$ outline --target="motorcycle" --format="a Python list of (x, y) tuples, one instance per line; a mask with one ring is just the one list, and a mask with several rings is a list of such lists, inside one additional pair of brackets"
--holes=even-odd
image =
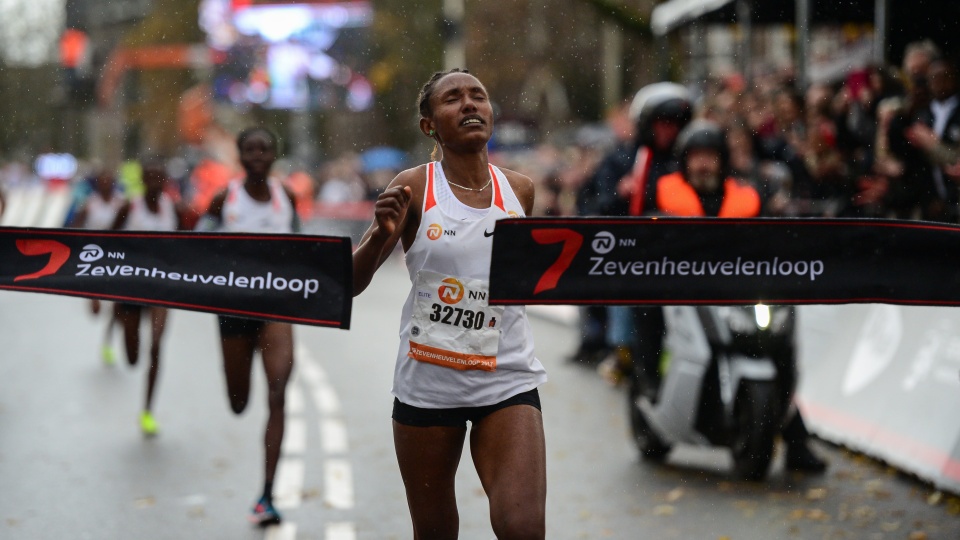
[(635, 366), (628, 389), (629, 416), (634, 439), (642, 458), (653, 461), (663, 461), (673, 446), (680, 444), (728, 448), (732, 455), (735, 474), (740, 478), (757, 481), (765, 477), (773, 457), (775, 441), (790, 403), (796, 382), (795, 345), (794, 341), (795, 311), (792, 306), (669, 306), (663, 308), (666, 331), (658, 378), (647, 376)]

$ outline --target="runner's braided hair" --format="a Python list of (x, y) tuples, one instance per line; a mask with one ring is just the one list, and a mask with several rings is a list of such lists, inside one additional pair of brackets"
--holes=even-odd
[[(435, 72), (423, 86), (418, 95), (418, 108), (421, 118), (429, 118), (432, 114), (432, 108), (430, 102), (436, 83), (445, 76), (454, 73), (458, 73), (471, 74), (467, 69), (453, 68), (447, 71), (441, 71)], [(436, 160), (439, 147), (439, 142), (435, 142), (435, 146), (431, 154), (431, 159)]]
[(242, 144), (250, 137), (256, 134), (261, 134), (265, 135), (279, 155), (279, 140), (276, 134), (271, 130), (265, 127), (259, 126), (253, 126), (244, 129), (237, 135), (237, 149), (242, 151)]

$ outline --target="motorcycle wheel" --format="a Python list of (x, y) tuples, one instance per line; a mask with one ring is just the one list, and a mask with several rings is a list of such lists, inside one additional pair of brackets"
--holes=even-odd
[(634, 374), (629, 379), (628, 398), (628, 411), (633, 438), (642, 459), (658, 463), (663, 462), (672, 448), (664, 442), (652, 431), (637, 403), (638, 399), (644, 392), (644, 383), (638, 375)]
[(740, 478), (752, 481), (761, 481), (766, 475), (772, 459), (778, 425), (777, 416), (777, 393), (774, 383), (759, 381), (744, 381), (741, 386), (735, 405), (736, 431), (732, 440), (731, 448), (735, 473)]

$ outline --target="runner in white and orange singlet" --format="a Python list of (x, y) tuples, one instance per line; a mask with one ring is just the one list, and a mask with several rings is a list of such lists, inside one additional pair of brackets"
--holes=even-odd
[(544, 538), (546, 482), (544, 434), (537, 387), (546, 381), (545, 370), (534, 354), (531, 331), (523, 306), (492, 306), (487, 303), (492, 237), (498, 219), (529, 214), (534, 204), (534, 185), (526, 176), (490, 165), (486, 148), (493, 131), (493, 112), (485, 86), (465, 70), (436, 73), (424, 86), (419, 98), (420, 131), (435, 140), (443, 159), (399, 173), (376, 202), (375, 219), (354, 254), (354, 295), (360, 294), (399, 241), (403, 248), (412, 286), (402, 312), (400, 346), (395, 369), (393, 423), (395, 446), (416, 539), (457, 539), (459, 520), (453, 483), (470, 421), (471, 456), (489, 501), (492, 526), (497, 538)]
[[(273, 506), (273, 481), (279, 461), (285, 426), (284, 408), (286, 387), (292, 373), (294, 361), (292, 324), (263, 321), (220, 315), (219, 322), (224, 371), (231, 408), (237, 414), (243, 413), (248, 401), (254, 353), (259, 349), (267, 384), (269, 410), (264, 437), (264, 482), (262, 495), (251, 510), (250, 521), (259, 526), (281, 523), (281, 516)], [(270, 169), (277, 158), (278, 144), (276, 136), (266, 128), (254, 127), (239, 133), (237, 141), (240, 159), (246, 174), (244, 179), (231, 182), (227, 188), (215, 197), (200, 224), (200, 229), (230, 232), (287, 233), (299, 232), (300, 227), (293, 196), (277, 179), (269, 176)]]

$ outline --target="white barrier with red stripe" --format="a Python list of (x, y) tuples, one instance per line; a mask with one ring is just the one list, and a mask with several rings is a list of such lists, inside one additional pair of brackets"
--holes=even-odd
[(54, 186), (48, 186), (41, 184), (35, 184), (14, 188), (4, 193), (6, 204), (0, 217), (0, 226), (54, 228), (63, 226), (72, 202), (72, 194), (67, 184), (58, 184)]
[(811, 431), (822, 438), (879, 459), (930, 482), (940, 489), (960, 494), (960, 332), (960, 312), (957, 308), (864, 304), (832, 306), (803, 306), (799, 308), (800, 380), (798, 402)]

